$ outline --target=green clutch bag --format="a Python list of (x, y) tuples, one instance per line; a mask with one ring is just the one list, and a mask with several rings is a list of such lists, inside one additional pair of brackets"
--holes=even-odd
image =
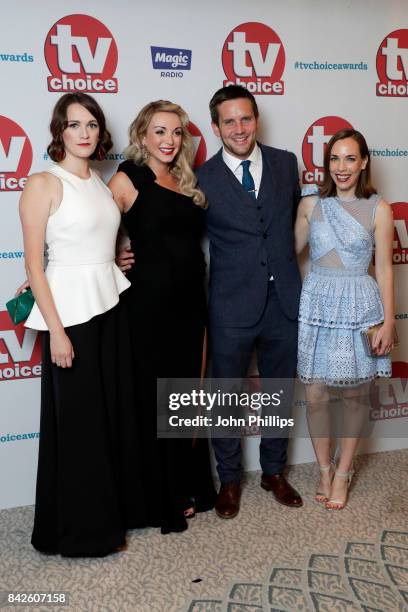
[(23, 321), (26, 320), (31, 311), (35, 301), (34, 297), (30, 288), (27, 288), (25, 291), (15, 298), (9, 300), (6, 304), (7, 309), (13, 324), (17, 325)]

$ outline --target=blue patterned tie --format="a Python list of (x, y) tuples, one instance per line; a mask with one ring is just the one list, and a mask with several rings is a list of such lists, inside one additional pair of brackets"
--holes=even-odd
[(252, 161), (246, 160), (241, 162), (243, 170), (242, 180), (242, 184), (244, 188), (254, 200), (256, 198), (255, 189), (255, 185), (254, 180), (250, 172), (249, 167)]

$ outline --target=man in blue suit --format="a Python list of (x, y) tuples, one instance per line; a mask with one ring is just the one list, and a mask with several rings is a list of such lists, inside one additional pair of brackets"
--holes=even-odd
[[(210, 249), (209, 327), (214, 378), (242, 378), (246, 375), (252, 353), (255, 348), (259, 373), (262, 379), (293, 379), (296, 372), (297, 320), (301, 281), (294, 251), (293, 224), (300, 196), (297, 161), (294, 154), (257, 143), (258, 109), (254, 96), (243, 87), (233, 85), (217, 90), (210, 103), (213, 130), (222, 141), (222, 149), (198, 169), (198, 182), (208, 199), (207, 226)], [(240, 499), (240, 482), (242, 473), (240, 440), (236, 438), (214, 438), (213, 443), (221, 485), (215, 510), (221, 518), (232, 518), (238, 514)], [(283, 475), (287, 454), (287, 439), (261, 437), (260, 460), (263, 473), (260, 486), (273, 493), (278, 502), (293, 507), (302, 506), (302, 500)]]

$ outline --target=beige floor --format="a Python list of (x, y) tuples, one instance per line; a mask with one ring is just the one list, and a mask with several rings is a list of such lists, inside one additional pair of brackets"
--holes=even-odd
[[(218, 519), (214, 512), (198, 515), (190, 521), (188, 532), (163, 536), (153, 528), (130, 533), (128, 551), (100, 560), (70, 560), (40, 555), (33, 550), (29, 542), (33, 512), (31, 507), (0, 511), (0, 590), (24, 591), (64, 591), (70, 594), (70, 606), (54, 610), (133, 612), (175, 612), (187, 610), (194, 612), (250, 612), (266, 610), (293, 610), (289, 607), (278, 607), (271, 601), (263, 586), (275, 567), (303, 568), (313, 554), (338, 556), (343, 554), (347, 543), (352, 541), (378, 543), (384, 531), (408, 532), (408, 450), (361, 456), (357, 459), (356, 474), (347, 508), (340, 512), (329, 512), (312, 500), (317, 474), (314, 464), (294, 466), (288, 477), (304, 496), (305, 506), (299, 510), (279, 506), (270, 495), (259, 487), (259, 473), (248, 474), (243, 491), (241, 511), (236, 519), (229, 521)], [(231, 602), (231, 585), (242, 582), (253, 586), (245, 593), (235, 589), (240, 603)], [(293, 600), (293, 609), (344, 609), (318, 606), (313, 608), (310, 593), (306, 603)], [(408, 610), (408, 600), (395, 610)], [(407, 568), (402, 571), (408, 582), (408, 561)], [(376, 610), (393, 610), (384, 605)], [(363, 609), (350, 606), (343, 610)]]

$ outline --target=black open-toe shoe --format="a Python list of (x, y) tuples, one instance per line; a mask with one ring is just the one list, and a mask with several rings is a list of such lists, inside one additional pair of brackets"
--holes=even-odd
[(192, 497), (186, 497), (183, 502), (183, 509), (184, 517), (187, 519), (193, 518), (195, 516), (196, 510), (195, 503), (195, 499)]

